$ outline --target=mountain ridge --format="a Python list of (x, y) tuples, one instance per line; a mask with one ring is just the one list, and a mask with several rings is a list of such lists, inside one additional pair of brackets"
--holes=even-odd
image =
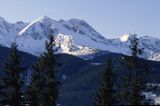
[[(50, 34), (55, 35), (55, 43), (56, 45), (59, 49), (57, 53), (65, 53), (74, 55), (82, 57), (86, 57), (97, 52), (98, 51), (107, 51), (128, 55), (130, 54), (129, 47), (129, 42), (132, 36), (132, 34), (126, 34), (118, 38), (112, 39), (107, 39), (88, 24), (86, 21), (77, 19), (71, 19), (67, 21), (63, 20), (57, 21), (50, 18), (46, 16), (42, 16), (29, 23), (20, 22), (12, 23), (7, 22), (4, 18), (0, 18), (0, 45), (3, 46), (8, 47), (10, 46), (12, 42), (16, 41), (19, 46), (19, 50), (38, 56), (39, 55), (44, 51), (44, 45), (48, 35)], [(148, 59), (149, 60), (160, 61), (160, 39), (147, 36), (143, 36), (145, 37), (139, 37), (140, 41), (140, 45), (144, 48), (144, 54), (142, 58)]]

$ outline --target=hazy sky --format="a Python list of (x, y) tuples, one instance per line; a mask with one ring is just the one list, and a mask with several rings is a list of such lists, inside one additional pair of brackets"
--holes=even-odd
[(29, 22), (41, 16), (45, 15), (57, 20), (63, 19), (67, 19), (75, 18), (82, 19), (86, 20), (89, 24), (99, 32), (105, 36), (105, 37), (110, 38), (116, 37), (126, 33), (137, 33), (140, 35), (148, 35), (160, 38), (160, 0), (0, 0), (0, 16), (4, 18), (10, 22), (15, 22), (21, 20), (26, 21), (24, 22)]

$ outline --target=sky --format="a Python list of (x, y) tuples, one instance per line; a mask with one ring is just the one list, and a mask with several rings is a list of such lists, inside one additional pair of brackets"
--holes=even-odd
[(68, 20), (73, 18), (82, 19), (89, 23), (90, 25), (100, 33), (107, 38), (113, 38), (118, 37), (126, 33), (136, 33), (140, 36), (144, 36), (147, 35), (160, 38), (160, 0), (0, 0), (0, 17), (4, 18), (8, 21), (13, 23), (21, 20), (25, 22), (30, 22), (36, 19), (41, 16), (47, 16), (53, 19), (58, 20), (63, 19)]

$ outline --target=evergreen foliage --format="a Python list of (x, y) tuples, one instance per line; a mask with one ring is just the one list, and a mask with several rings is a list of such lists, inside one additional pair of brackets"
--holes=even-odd
[(31, 103), (32, 106), (38, 105), (45, 106), (56, 106), (56, 102), (58, 97), (58, 86), (59, 82), (56, 79), (56, 70), (57, 64), (55, 59), (53, 47), (54, 47), (54, 40), (53, 36), (49, 36), (49, 41), (46, 41), (46, 46), (45, 51), (39, 58), (38, 62), (34, 65), (33, 66), (33, 72), (31, 80), (31, 84), (29, 88), (29, 92)]
[(25, 69), (22, 65), (21, 67), (21, 57), (18, 52), (17, 50), (17, 46), (16, 43), (13, 43), (11, 46), (11, 51), (10, 53), (8, 62), (5, 63), (4, 68), (4, 74), (5, 74), (3, 78), (2, 87), (1, 85), (2, 89), (2, 105), (17, 106), (21, 106), (23, 93), (22, 90), (22, 89), (24, 82), (23, 82), (21, 77), (22, 73), (26, 68)]
[(112, 61), (110, 58), (107, 63), (107, 68), (104, 73), (102, 82), (101, 83), (101, 87), (100, 87), (97, 95), (96, 98), (95, 106), (110, 106), (115, 104), (115, 99), (113, 85), (114, 87), (113, 76), (113, 68)]
[(30, 86), (28, 87), (27, 94), (30, 106), (41, 106), (42, 104), (42, 100), (43, 102), (42, 98), (43, 94), (42, 96), (42, 91), (44, 90), (43, 86), (44, 88), (44, 83), (46, 82), (42, 81), (45, 79), (43, 79), (44, 73), (42, 69), (43, 69), (40, 63), (40, 57), (37, 62), (37, 64), (36, 62), (33, 66), (32, 65), (33, 69), (31, 80)]
[(130, 44), (131, 56), (125, 56), (124, 60), (124, 64), (127, 68), (128, 69), (125, 73), (124, 71), (123, 74), (121, 78), (122, 80), (122, 91), (120, 95), (121, 95), (121, 103), (127, 105), (125, 104), (132, 105), (142, 105), (146, 104), (146, 101), (144, 95), (141, 94), (146, 90), (146, 79), (148, 71), (148, 68), (147, 63), (146, 65), (144, 61), (138, 59), (138, 56), (142, 55), (143, 51), (143, 48), (140, 48), (139, 41), (136, 34), (135, 34), (131, 40)]

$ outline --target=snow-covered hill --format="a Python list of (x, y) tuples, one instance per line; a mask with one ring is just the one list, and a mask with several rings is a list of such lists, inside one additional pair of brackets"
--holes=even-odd
[[(10, 23), (5, 20), (2, 18), (0, 18), (0, 45), (9, 47), (10, 46), (12, 42), (16, 41), (17, 42), (19, 46), (19, 50), (30, 53), (30, 54), (37, 55), (41, 54), (44, 50), (44, 44), (47, 39), (47, 36), (50, 34), (55, 35), (55, 42), (57, 47), (59, 47), (57, 54), (58, 53), (66, 53), (84, 57), (95, 53), (95, 52), (103, 50), (104, 51), (108, 51), (118, 53), (126, 54), (130, 54), (129, 47), (129, 40), (131, 39), (132, 35), (133, 34), (126, 34), (116, 39), (107, 39), (105, 38), (88, 24), (88, 23), (83, 20), (73, 19), (66, 21), (64, 20), (56, 21), (46, 16), (43, 16), (29, 23), (20, 22), (14, 23)], [(140, 37), (140, 40), (141, 46), (145, 48), (144, 51), (144, 58), (151, 60), (153, 60), (160, 61), (160, 39), (154, 38), (147, 36), (143, 36), (145, 37)]]

